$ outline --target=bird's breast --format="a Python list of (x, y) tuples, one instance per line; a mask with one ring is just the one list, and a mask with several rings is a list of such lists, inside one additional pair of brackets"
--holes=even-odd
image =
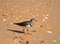
[(35, 24), (33, 23), (29, 24), (32, 26)]
[(27, 28), (30, 28), (32, 26), (30, 25), (26, 25)]

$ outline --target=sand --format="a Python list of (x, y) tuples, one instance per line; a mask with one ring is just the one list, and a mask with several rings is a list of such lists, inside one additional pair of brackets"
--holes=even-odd
[[(60, 44), (60, 0), (0, 0), (0, 44)], [(13, 23), (20, 22), (28, 20), (32, 19), (30, 18), (34, 18), (38, 21), (34, 23), (36, 24), (35, 25), (29, 29), (29, 33), (33, 35), (26, 34), (24, 33), (22, 33), (23, 27), (18, 26), (13, 24)], [(26, 32), (26, 29), (25, 30)]]

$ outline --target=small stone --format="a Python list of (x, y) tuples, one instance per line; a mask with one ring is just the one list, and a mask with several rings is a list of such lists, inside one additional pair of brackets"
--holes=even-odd
[(46, 14), (46, 16), (49, 16), (49, 14)]
[(53, 31), (48, 31), (46, 32), (51, 34), (52, 32)]
[(48, 17), (43, 17), (46, 19), (48, 19)]
[(3, 19), (3, 21), (6, 21), (6, 19)]
[(44, 19), (42, 19), (42, 21), (47, 21)]
[(53, 42), (56, 42), (56, 40), (53, 40)]

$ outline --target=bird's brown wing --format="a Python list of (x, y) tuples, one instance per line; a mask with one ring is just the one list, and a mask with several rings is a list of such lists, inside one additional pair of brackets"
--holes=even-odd
[(29, 24), (29, 21), (24, 21), (26, 22), (15, 23), (13, 24), (20, 26), (25, 26)]

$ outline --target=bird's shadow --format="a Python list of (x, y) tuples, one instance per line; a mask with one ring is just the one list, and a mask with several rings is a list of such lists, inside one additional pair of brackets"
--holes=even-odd
[(18, 33), (25, 33), (22, 31), (16, 30), (8, 29), (7, 30)]

